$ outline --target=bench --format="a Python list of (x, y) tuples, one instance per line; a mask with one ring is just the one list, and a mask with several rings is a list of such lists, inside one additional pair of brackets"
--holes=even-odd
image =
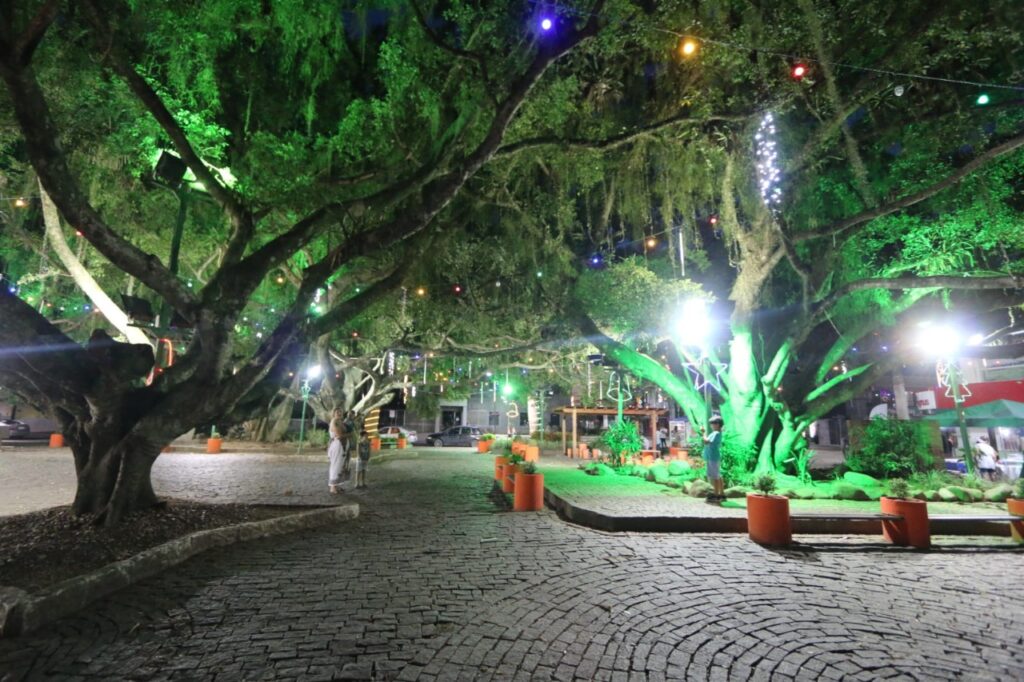
[(930, 520), (946, 522), (966, 522), (975, 521), (998, 522), (1024, 522), (1024, 516), (1016, 515), (938, 515), (934, 516), (930, 516)]
[(790, 519), (809, 519), (832, 520), (842, 521), (843, 520), (859, 520), (898, 521), (903, 520), (904, 516), (898, 515), (881, 513), (861, 514), (810, 514), (790, 513)]

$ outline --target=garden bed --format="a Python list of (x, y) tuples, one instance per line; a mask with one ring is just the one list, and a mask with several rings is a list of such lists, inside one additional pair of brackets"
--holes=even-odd
[(276, 517), (297, 512), (295, 508), (231, 504), (219, 505), (173, 500), (162, 506), (128, 516), (123, 524), (113, 528), (94, 525), (92, 517), (75, 517), (67, 506), (25, 514), (0, 518), (0, 585), (16, 587), (33, 592), (100, 568), (113, 562), (130, 557), (142, 551), (194, 532)]

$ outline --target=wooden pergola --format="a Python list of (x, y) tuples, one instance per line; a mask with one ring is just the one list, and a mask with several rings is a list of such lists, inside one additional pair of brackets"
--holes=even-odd
[[(562, 452), (565, 453), (567, 448), (567, 420), (571, 419), (572, 425), (572, 444), (573, 452), (578, 452), (578, 416), (617, 416), (619, 411), (615, 408), (589, 408), (570, 406), (564, 406), (553, 409), (552, 413), (560, 415), (562, 438)], [(622, 411), (624, 416), (648, 418), (652, 448), (657, 446), (657, 418), (667, 415), (668, 409), (648, 408), (629, 408)]]

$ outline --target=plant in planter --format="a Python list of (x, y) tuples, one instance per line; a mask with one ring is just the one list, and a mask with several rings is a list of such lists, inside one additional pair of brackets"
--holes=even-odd
[(539, 511), (543, 509), (544, 503), (544, 479), (543, 474), (539, 473), (534, 462), (526, 462), (515, 475), (513, 507), (513, 511)]
[(481, 436), (477, 443), (477, 449), (478, 453), (487, 453), (493, 445), (495, 440), (495, 435), (487, 433)]
[(643, 448), (643, 441), (634, 423), (626, 420), (621, 420), (612, 425), (599, 441), (603, 449), (607, 449), (609, 453), (609, 462), (611, 466), (617, 467), (622, 466), (627, 456), (634, 455), (640, 452)]
[(883, 537), (894, 545), (911, 546), (924, 549), (930, 547), (930, 530), (926, 502), (909, 498), (909, 485), (904, 479), (889, 479), (888, 486), (888, 494), (880, 498), (881, 513), (902, 517), (898, 519), (882, 519)]
[(211, 435), (207, 442), (207, 453), (212, 454), (221, 453), (222, 439), (217, 431), (216, 424), (211, 429)]
[[(1014, 485), (1012, 495), (1007, 500), (1007, 507), (1010, 514), (1024, 517), (1024, 478), (1018, 478)], [(1024, 543), (1024, 519), (1011, 522), (1011, 534), (1014, 540), (1019, 543)]]
[(502, 491), (506, 493), (514, 493), (515, 480), (514, 478), (520, 467), (523, 460), (522, 455), (515, 453), (508, 456), (502, 470), (501, 479)]
[(748, 533), (751, 539), (759, 544), (773, 546), (784, 546), (791, 544), (791, 528), (789, 512), (789, 499), (783, 496), (773, 495), (777, 485), (774, 475), (766, 472), (755, 477), (752, 484), (755, 491), (747, 494), (747, 504)]

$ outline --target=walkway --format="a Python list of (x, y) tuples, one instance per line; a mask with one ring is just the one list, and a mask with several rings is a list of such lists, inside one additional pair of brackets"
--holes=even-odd
[[(964, 549), (927, 553), (864, 549), (836, 538), (826, 549), (777, 552), (757, 547), (741, 536), (605, 534), (565, 524), (550, 513), (516, 514), (496, 511), (488, 497), (492, 459), (462, 451), (424, 450), (419, 458), (393, 460), (370, 471), (370, 490), (357, 496), (364, 510), (356, 523), (213, 551), (114, 597), (40, 635), (0, 643), (0, 679), (5, 681), (57, 676), (63, 679), (514, 679), (518, 680), (845, 679), (1020, 679), (1024, 674), (1019, 617), (1024, 605), (1018, 585), (1021, 553)], [(232, 479), (248, 479), (242, 461)]]

